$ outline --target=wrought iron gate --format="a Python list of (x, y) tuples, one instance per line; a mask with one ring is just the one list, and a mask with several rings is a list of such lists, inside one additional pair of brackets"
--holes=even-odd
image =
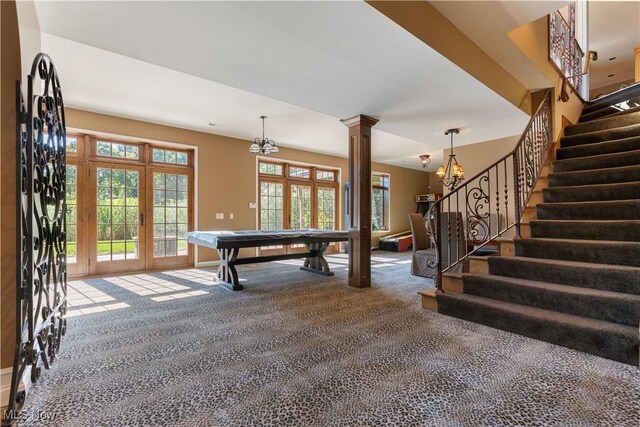
[(25, 103), (20, 82), (16, 82), (17, 142), (17, 194), (16, 205), (18, 218), (17, 225), (17, 343), (14, 361), (9, 410), (14, 410), (24, 402), (25, 391), (19, 389), (24, 373), (30, 368), (31, 381), (36, 382), (40, 376), (43, 365), (47, 370), (54, 361), (59, 350), (61, 339), (66, 330), (67, 280), (66, 257), (66, 134), (63, 97), (56, 69), (48, 55), (41, 53), (35, 57), (27, 82), (27, 94)]

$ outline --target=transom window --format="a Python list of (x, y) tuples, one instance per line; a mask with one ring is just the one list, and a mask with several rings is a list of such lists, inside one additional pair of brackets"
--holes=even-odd
[(289, 169), (289, 177), (295, 178), (299, 178), (308, 179), (310, 178), (310, 170), (311, 169), (302, 167), (294, 166), (290, 166)]
[(119, 142), (104, 141), (98, 140), (96, 143), (96, 152), (97, 156), (123, 159), (138, 160), (140, 159), (140, 147), (136, 145), (132, 145)]
[(155, 162), (174, 164), (181, 165), (188, 165), (188, 154), (185, 152), (156, 148), (152, 148), (152, 160)]
[(259, 173), (261, 174), (274, 175), (282, 176), (283, 174), (283, 166), (280, 164), (270, 163), (264, 162), (260, 162), (259, 165)]

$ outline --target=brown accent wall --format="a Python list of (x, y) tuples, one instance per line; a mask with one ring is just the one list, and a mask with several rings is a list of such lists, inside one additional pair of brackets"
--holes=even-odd
[(487, 54), (436, 9), (426, 1), (367, 1), (367, 3), (467, 72), (517, 107), (530, 114), (530, 106), (528, 102), (528, 89)]
[[(198, 160), (196, 174), (198, 183), (196, 188), (198, 230), (239, 230), (256, 228), (257, 210), (248, 207), (250, 202), (257, 202), (256, 156), (248, 151), (250, 141), (155, 124), (74, 109), (66, 109), (67, 126), (82, 130), (120, 135), (132, 138), (138, 138), (196, 146), (198, 151)], [(390, 187), (390, 234), (410, 229), (407, 214), (416, 210), (415, 195), (427, 192), (430, 177), (426, 172), (374, 163), (372, 170), (391, 174)], [(280, 152), (272, 158), (332, 167), (341, 169), (341, 181), (339, 222), (344, 228), (343, 189), (348, 177), (348, 159), (340, 157), (281, 147)], [(218, 259), (213, 250), (201, 249), (198, 254), (197, 263)], [(215, 220), (215, 213), (224, 213), (225, 220)], [(347, 143), (347, 129), (345, 128), (345, 150)], [(234, 220), (229, 219), (229, 213), (234, 213)], [(380, 235), (375, 234), (374, 245)]]
[(1, 102), (0, 113), (0, 161), (2, 165), (0, 169), (0, 280), (1, 342), (1, 368), (12, 367), (15, 348), (16, 292), (16, 181), (16, 139), (15, 82), (20, 79), (21, 71), (20, 47), (16, 6), (15, 1), (0, 1), (0, 98)]

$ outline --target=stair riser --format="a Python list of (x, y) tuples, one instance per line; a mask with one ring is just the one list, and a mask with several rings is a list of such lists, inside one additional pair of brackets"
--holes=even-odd
[[(640, 113), (628, 113), (630, 114), (620, 115), (608, 118), (604, 118), (599, 120), (590, 121), (566, 127), (564, 130), (564, 135), (569, 136), (582, 135), (586, 133), (600, 131), (610, 130), (615, 128), (626, 127), (640, 123)], [(603, 110), (608, 114), (614, 114), (609, 110)]]
[(583, 158), (570, 159), (554, 162), (553, 167), (553, 173), (563, 172), (578, 171), (607, 168), (612, 168), (626, 166), (640, 165), (640, 150), (626, 153), (612, 155)]
[(640, 181), (640, 166), (615, 169), (606, 169), (600, 172), (587, 171), (583, 172), (569, 172), (549, 175), (548, 180), (550, 188), (556, 187), (575, 186), (631, 182)]
[(612, 107), (606, 107), (595, 111), (581, 115), (580, 120), (579, 118), (579, 123), (586, 123), (593, 120), (601, 119), (621, 111), (617, 109)]
[(533, 307), (539, 308), (631, 326), (638, 326), (640, 317), (640, 304), (637, 296), (622, 298), (617, 295), (604, 297), (584, 294), (573, 294), (566, 291), (523, 286), (505, 281), (498, 283), (493, 282), (485, 276), (466, 276), (464, 280), (464, 289), (465, 293)]
[(549, 238), (568, 239), (591, 240), (634, 241), (636, 242), (640, 241), (640, 224), (636, 223), (624, 224), (598, 223), (596, 220), (587, 224), (557, 223), (532, 222), (531, 227), (531, 236), (535, 238)]
[(563, 242), (550, 244), (531, 240), (521, 240), (516, 242), (516, 255), (535, 258), (575, 261), (602, 264), (624, 265), (640, 267), (640, 244), (634, 245), (625, 245), (621, 244), (617, 245), (601, 243), (601, 245), (589, 244), (578, 244), (574, 243), (569, 245)]
[(602, 131), (575, 135), (565, 136), (560, 139), (560, 149), (566, 148), (616, 140), (634, 137), (637, 137), (640, 133), (640, 124), (638, 125), (634, 125)]
[(541, 204), (537, 206), (537, 219), (544, 220), (635, 220), (640, 219), (640, 201), (616, 202), (600, 203), (589, 206), (583, 206), (576, 204)]
[(574, 268), (565, 264), (546, 264), (542, 265), (519, 259), (513, 259), (498, 257), (493, 257), (488, 260), (489, 268), (489, 274), (530, 280), (532, 277), (539, 281), (576, 286), (615, 292), (621, 292), (640, 295), (640, 272), (630, 272), (604, 266), (590, 266), (590, 268)]
[(566, 148), (561, 148), (556, 151), (556, 158), (560, 160), (579, 157), (585, 157), (606, 154), (620, 153), (624, 152), (637, 150), (640, 146), (640, 137), (631, 137), (614, 141), (610, 141), (594, 144), (582, 145)]
[(578, 350), (637, 366), (638, 362), (638, 351), (636, 344), (623, 337), (613, 336), (609, 333), (585, 329), (572, 325), (567, 325), (529, 317), (525, 315), (488, 307), (471, 304), (461, 303), (444, 294), (438, 297), (438, 311), (443, 314), (485, 325)]
[(584, 107), (582, 114), (587, 114), (591, 112), (617, 104), (636, 97), (640, 95), (640, 85), (634, 87), (630, 87), (619, 93), (615, 93), (597, 100)]
[(543, 199), (544, 203), (565, 202), (600, 201), (637, 199), (640, 194), (640, 183), (624, 184), (593, 187), (554, 188), (542, 189)]

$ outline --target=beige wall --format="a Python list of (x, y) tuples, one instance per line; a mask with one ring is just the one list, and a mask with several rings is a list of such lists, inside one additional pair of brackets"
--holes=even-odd
[[(521, 135), (515, 135), (509, 137), (472, 144), (463, 145), (458, 147), (454, 146), (454, 151), (458, 163), (462, 165), (467, 179), (471, 178), (513, 150)], [(443, 158), (448, 160), (450, 153), (450, 148), (443, 150)]]
[(1, 353), (1, 368), (12, 367), (15, 348), (16, 290), (16, 182), (15, 178), (16, 170), (16, 141), (15, 82), (20, 79), (21, 72), (19, 39), (16, 6), (14, 1), (1, 1), (0, 6), (0, 57), (0, 98), (1, 102), (0, 119), (0, 161), (3, 165), (0, 169), (0, 201), (1, 205), (0, 218), (0, 269)]
[(570, 90), (570, 98), (568, 102), (559, 102), (556, 94), (559, 93), (562, 82), (562, 78), (559, 73), (554, 67), (549, 60), (549, 46), (548, 19), (546, 16), (523, 26), (509, 33), (511, 39), (541, 72), (549, 83), (549, 87), (555, 88), (553, 109), (554, 113), (554, 141), (558, 139), (562, 131), (563, 117), (571, 123), (576, 123), (582, 110), (583, 105), (582, 101), (577, 94)]
[[(39, 23), (35, 8), (34, 2), (29, 0), (18, 1), (16, 5), (19, 25), (20, 46), (22, 67), (25, 76), (30, 73), (33, 60), (37, 54), (41, 52), (41, 36)], [(52, 58), (55, 62), (55, 58)]]
[[(250, 202), (257, 202), (257, 171), (256, 156), (248, 151), (249, 141), (176, 128), (73, 109), (66, 109), (67, 127), (86, 131), (113, 134), (129, 137), (197, 146), (198, 157), (197, 174), (197, 228), (201, 230), (256, 229), (257, 210), (248, 207)], [(390, 232), (394, 233), (410, 229), (407, 214), (416, 210), (415, 195), (427, 192), (429, 183), (428, 173), (421, 171), (374, 163), (371, 170), (390, 174), (390, 205)], [(291, 161), (341, 168), (341, 199), (348, 172), (348, 159), (282, 147), (276, 158)], [(213, 250), (199, 250), (197, 262), (204, 262), (217, 259)], [(215, 220), (215, 213), (225, 213), (225, 220)], [(341, 202), (339, 220), (343, 227), (343, 207)], [(234, 220), (229, 219), (230, 212), (234, 214)], [(347, 135), (345, 127), (345, 148), (347, 143)]]

